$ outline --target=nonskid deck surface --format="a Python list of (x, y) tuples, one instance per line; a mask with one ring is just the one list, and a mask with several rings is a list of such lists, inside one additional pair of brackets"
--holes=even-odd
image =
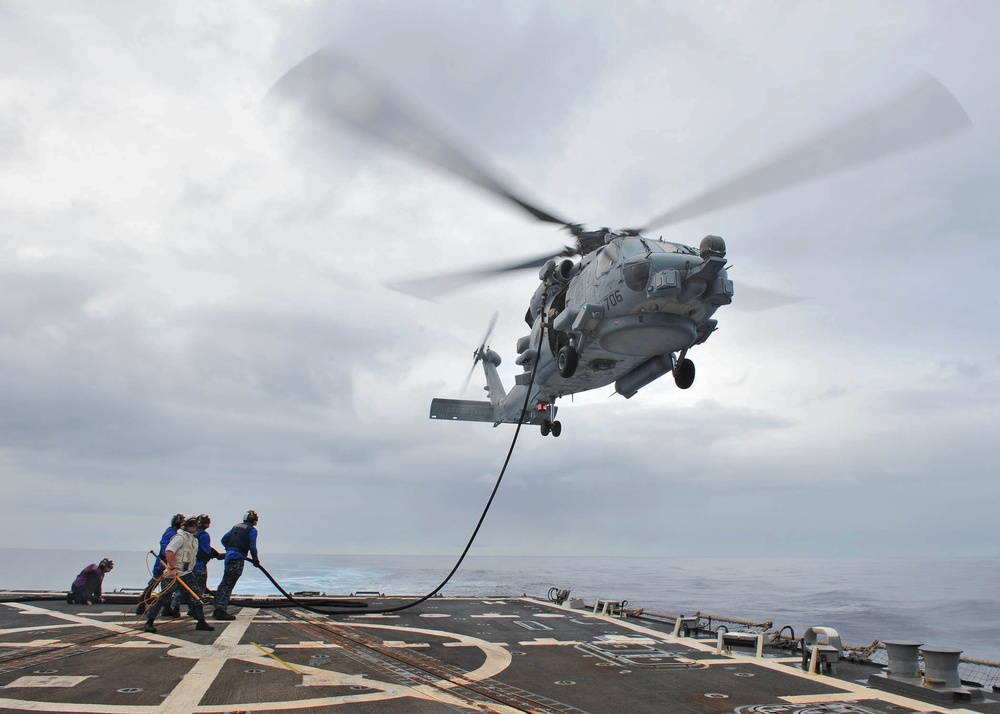
[[(233, 622), (212, 621), (215, 632), (196, 631), (192, 619), (157, 620), (157, 634), (145, 633), (128, 605), (75, 606), (58, 600), (0, 604), (0, 711), (125, 712), (457, 712), (734, 712), (740, 714), (861, 714), (915, 711), (998, 711), (1000, 704), (987, 700), (961, 706), (922, 703), (862, 686), (873, 667), (842, 666), (840, 678), (802, 673), (798, 659), (774, 650), (757, 659), (752, 648), (736, 654), (717, 653), (716, 642), (673, 636), (664, 625), (603, 616), (527, 598), (436, 598), (400, 613), (325, 617), (295, 608), (242, 608)], [(379, 597), (368, 601), (371, 610), (405, 601)]]

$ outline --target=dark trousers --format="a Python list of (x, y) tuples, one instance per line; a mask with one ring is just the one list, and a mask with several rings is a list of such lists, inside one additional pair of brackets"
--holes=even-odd
[[(149, 623), (153, 622), (163, 607), (171, 602), (174, 592), (180, 591), (181, 604), (188, 604), (190, 613), (196, 620), (204, 620), (204, 611), (200, 598), (194, 597), (178, 581), (171, 581), (170, 586), (146, 612), (146, 618)], [(187, 573), (179, 579), (194, 591), (196, 586), (193, 573)]]
[[(205, 595), (207, 583), (207, 567), (203, 567), (195, 569), (192, 573), (194, 581), (193, 589), (200, 599)], [(171, 605), (174, 609), (179, 609), (181, 601), (181, 593), (182, 589), (175, 591), (172, 596)]]
[(231, 594), (234, 588), (243, 572), (245, 560), (241, 558), (225, 560), (225, 568), (223, 577), (217, 589), (215, 597), (215, 609), (225, 611), (228, 605)]
[(167, 580), (160, 580), (160, 576), (163, 572), (163, 567), (158, 568), (154, 567), (152, 572), (153, 576), (148, 583), (141, 596), (139, 608), (136, 613), (141, 616), (151, 601), (153, 590), (159, 582), (161, 592), (165, 591), (169, 585), (171, 581)]
[(83, 604), (87, 602), (95, 603), (98, 599), (94, 588), (86, 586), (79, 587), (75, 585), (71, 585), (71, 591), (75, 603), (79, 604)]

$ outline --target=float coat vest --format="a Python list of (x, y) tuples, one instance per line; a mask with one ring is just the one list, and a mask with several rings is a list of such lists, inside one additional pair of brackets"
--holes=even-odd
[(241, 553), (246, 557), (249, 553), (250, 543), (250, 525), (245, 522), (232, 526), (229, 532), (222, 537), (221, 541), (223, 546), (229, 549), (235, 550)]

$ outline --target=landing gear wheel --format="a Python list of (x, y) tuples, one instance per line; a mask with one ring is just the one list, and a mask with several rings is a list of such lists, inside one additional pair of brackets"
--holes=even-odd
[(548, 436), (550, 432), (552, 427), (552, 423), (546, 419), (541, 424), (540, 429), (542, 437)]
[(571, 345), (565, 345), (559, 351), (557, 357), (557, 366), (560, 376), (564, 378), (569, 378), (575, 373), (578, 363), (578, 353)]
[(551, 435), (554, 437), (559, 437), (561, 433), (561, 422), (557, 420), (551, 423)]
[(687, 389), (692, 386), (695, 378), (695, 366), (692, 360), (685, 358), (676, 365), (673, 372), (676, 385), (681, 389)]

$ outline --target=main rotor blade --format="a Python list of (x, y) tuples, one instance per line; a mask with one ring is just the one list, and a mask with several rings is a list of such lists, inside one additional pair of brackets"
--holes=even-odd
[(784, 307), (804, 301), (806, 298), (752, 285), (740, 281), (736, 287), (736, 296), (733, 301), (732, 309), (748, 312), (757, 312)]
[(484, 267), (452, 273), (423, 276), (391, 282), (386, 286), (397, 291), (427, 300), (431, 300), (444, 294), (488, 278), (508, 272), (540, 267), (553, 258), (575, 255), (576, 250), (567, 246), (563, 251), (557, 254), (548, 253), (534, 258), (524, 259), (516, 262)]
[(815, 138), (706, 191), (683, 204), (650, 220), (639, 232), (661, 227), (847, 169), (925, 145), (972, 127), (971, 120), (957, 99), (936, 79), (927, 75), (899, 97), (859, 115)]
[(516, 194), (498, 179), (472, 162), (457, 149), (446, 142), (372, 79), (351, 62), (323, 48), (290, 69), (267, 93), (288, 100), (301, 107), (309, 117), (323, 122), (331, 120), (346, 124), (361, 132), (472, 183), (516, 205), (538, 220), (565, 226), (569, 223)]

